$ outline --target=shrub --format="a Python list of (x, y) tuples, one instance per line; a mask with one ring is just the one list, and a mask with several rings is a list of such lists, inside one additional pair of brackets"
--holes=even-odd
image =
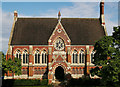
[(41, 85), (48, 85), (48, 80), (46, 79), (42, 79), (44, 80), (41, 80), (40, 84), (41, 82)]

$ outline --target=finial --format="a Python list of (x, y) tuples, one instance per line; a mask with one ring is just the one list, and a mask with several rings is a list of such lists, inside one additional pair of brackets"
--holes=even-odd
[(59, 10), (58, 17), (62, 16), (61, 15), (60, 11)]
[(61, 14), (59, 10), (58, 17), (58, 21), (60, 21), (60, 18)]

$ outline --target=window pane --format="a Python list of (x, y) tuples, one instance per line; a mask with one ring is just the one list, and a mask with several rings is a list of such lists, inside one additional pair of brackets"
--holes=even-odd
[(26, 54), (26, 63), (28, 63), (28, 54)]
[(38, 54), (38, 63), (40, 63), (40, 54)]
[(42, 54), (42, 63), (44, 63), (44, 54)]
[(79, 55), (75, 54), (75, 63), (77, 63), (77, 56)]
[(92, 52), (91, 57), (91, 64), (93, 61), (94, 54)]
[(79, 55), (79, 63), (81, 63), (81, 52)]
[(35, 54), (35, 63), (37, 63), (37, 54)]
[(21, 54), (19, 54), (19, 58), (21, 61)]
[(73, 54), (73, 64), (74, 62), (74, 52)]
[(83, 53), (82, 55), (82, 63), (84, 63), (84, 58), (85, 60), (84, 56), (85, 57)]
[(25, 63), (25, 54), (23, 54), (23, 63)]
[(45, 64), (46, 62), (46, 52), (45, 54)]
[(18, 58), (18, 54), (16, 54), (17, 59)]

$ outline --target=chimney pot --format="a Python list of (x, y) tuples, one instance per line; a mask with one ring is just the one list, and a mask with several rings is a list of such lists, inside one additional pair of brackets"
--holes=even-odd
[(14, 11), (14, 17), (17, 17), (18, 15), (17, 11)]

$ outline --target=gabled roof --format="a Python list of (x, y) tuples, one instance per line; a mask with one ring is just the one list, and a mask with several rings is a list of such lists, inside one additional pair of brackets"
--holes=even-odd
[[(12, 38), (11, 45), (48, 45), (48, 41), (50, 37), (58, 22), (58, 19), (56, 18), (18, 18), (15, 24)], [(71, 44), (74, 45), (92, 45), (98, 40), (102, 37), (105, 36), (105, 32), (102, 26), (101, 26), (99, 18), (61, 18), (61, 23), (63, 26), (66, 32), (71, 40)]]

